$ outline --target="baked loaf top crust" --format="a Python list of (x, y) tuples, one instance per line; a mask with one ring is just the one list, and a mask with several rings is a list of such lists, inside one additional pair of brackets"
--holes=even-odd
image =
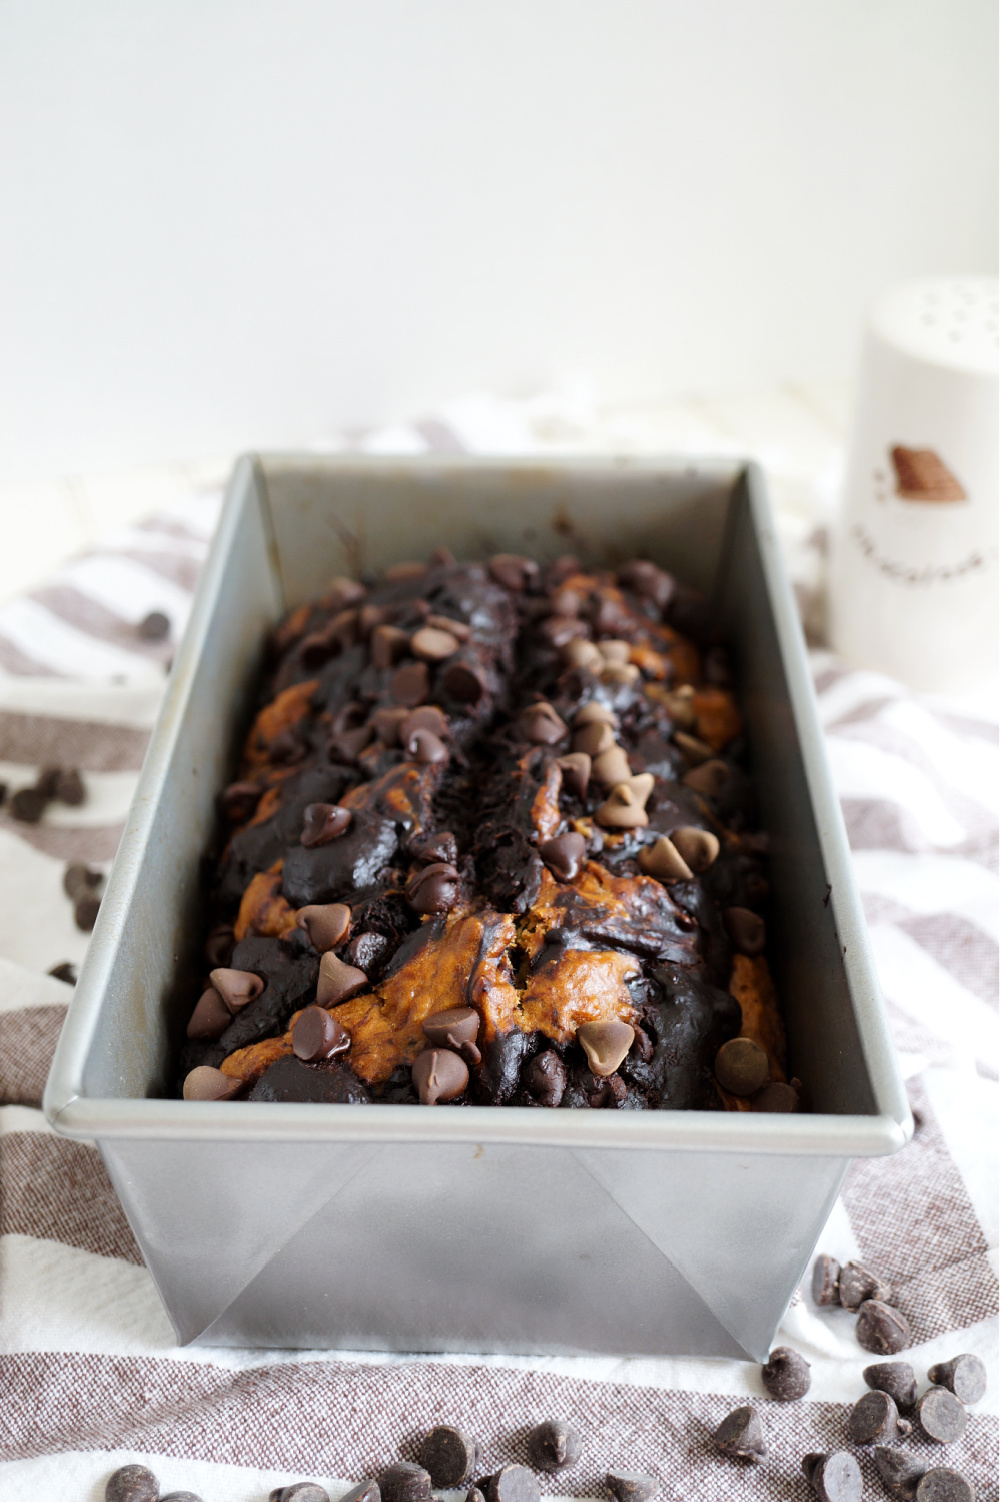
[(220, 797), (225, 834), (213, 866), (206, 981), (190, 1020), (180, 1076), (185, 1097), (619, 1108), (796, 1109), (798, 1093), (785, 1084), (783, 1031), (765, 959), (763, 850), (727, 652), (714, 638), (704, 601), (651, 563), (635, 560), (612, 574), (563, 558), (547, 569), (512, 554), (463, 565), (440, 552), (427, 564), (400, 564), (371, 586), (337, 578), (323, 598), (293, 611), (275, 631), (258, 712), (244, 745), (238, 778)]

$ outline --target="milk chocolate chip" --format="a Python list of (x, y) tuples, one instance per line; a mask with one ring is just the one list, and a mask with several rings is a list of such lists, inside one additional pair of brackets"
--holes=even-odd
[(691, 826), (683, 826), (672, 831), (670, 837), (676, 849), (693, 872), (699, 874), (709, 868), (718, 856), (720, 847), (718, 839), (712, 832)]
[(538, 576), (538, 565), (534, 560), (520, 555), (508, 554), (497, 554), (490, 559), (489, 570), (494, 580), (510, 590), (517, 592), (523, 591)]
[(321, 954), (339, 946), (349, 933), (351, 919), (351, 908), (344, 903), (306, 905), (296, 912), (296, 925), (306, 933), (313, 948)]
[(189, 1039), (207, 1040), (216, 1041), (232, 1022), (232, 1014), (215, 988), (210, 986), (202, 995), (195, 1007), (187, 1026), (186, 1034)]
[(188, 1072), (183, 1085), (183, 1096), (184, 1100), (203, 1101), (225, 1100), (232, 1098), (241, 1088), (242, 1081), (226, 1075), (219, 1070), (203, 1064)]
[(631, 829), (648, 826), (648, 816), (645, 810), (645, 804), (655, 785), (653, 774), (641, 774), (614, 785), (607, 799), (598, 809), (595, 816), (598, 823), (605, 827), (613, 829)]
[(728, 783), (730, 776), (729, 768), (725, 762), (719, 759), (712, 759), (689, 771), (681, 779), (684, 785), (692, 790), (709, 797), (717, 797)]
[(626, 751), (616, 744), (593, 758), (591, 768), (594, 779), (604, 787), (612, 787), (619, 783), (628, 781), (631, 776), (631, 768)]
[(739, 952), (750, 957), (755, 957), (763, 953), (766, 943), (766, 928), (763, 920), (751, 910), (741, 907), (730, 907), (723, 910), (724, 922), (735, 947)]
[(425, 625), (416, 631), (410, 640), (410, 650), (415, 657), (429, 663), (435, 663), (444, 661), (458, 651), (460, 643), (451, 632), (429, 625)]
[(595, 643), (583, 637), (577, 637), (561, 647), (560, 656), (567, 667), (596, 674), (601, 672), (605, 665), (604, 660)]
[(535, 744), (544, 745), (556, 745), (568, 732), (568, 728), (552, 706), (544, 700), (524, 708), (517, 717), (517, 728), (524, 738)]
[(692, 880), (693, 872), (670, 839), (662, 835), (653, 845), (643, 846), (638, 855), (637, 861), (640, 868), (645, 874), (652, 876), (664, 883)]
[(420, 765), (427, 765), (445, 762), (449, 759), (449, 752), (442, 740), (430, 730), (417, 728), (410, 734), (404, 743), (405, 754)]
[(433, 1105), (440, 1101), (449, 1102), (461, 1095), (469, 1082), (469, 1070), (463, 1059), (456, 1053), (448, 1049), (425, 1049), (414, 1062), (411, 1071), (412, 1082), (422, 1104)]
[(717, 1052), (714, 1066), (716, 1078), (723, 1089), (734, 1095), (741, 1097), (750, 1096), (766, 1082), (770, 1071), (770, 1066), (767, 1054), (755, 1041), (747, 1038), (734, 1038), (725, 1043)]
[(629, 1024), (613, 1018), (613, 1020), (583, 1023), (577, 1030), (576, 1038), (584, 1050), (592, 1073), (602, 1078), (614, 1074), (628, 1053), (635, 1039), (635, 1029)]
[(615, 747), (616, 743), (614, 730), (610, 724), (602, 720), (592, 720), (581, 727), (574, 727), (573, 740), (573, 752), (584, 753), (593, 758), (597, 757)]
[(368, 976), (361, 970), (343, 961), (332, 952), (325, 952), (320, 962), (317, 990), (317, 1004), (322, 1007), (332, 1007), (368, 989)]
[(209, 979), (229, 1009), (234, 1014), (256, 999), (264, 989), (264, 980), (253, 972), (224, 968), (218, 968), (211, 971)]
[(557, 763), (563, 775), (563, 786), (583, 801), (585, 797), (591, 773), (591, 758), (584, 753), (575, 752), (558, 758)]
[(604, 723), (616, 729), (619, 724), (618, 715), (610, 708), (597, 700), (591, 700), (580, 708), (573, 720), (574, 732), (592, 723)]

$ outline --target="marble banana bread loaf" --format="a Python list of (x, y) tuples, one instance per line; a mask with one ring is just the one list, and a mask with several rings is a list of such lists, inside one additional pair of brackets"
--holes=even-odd
[(635, 560), (613, 572), (588, 568), (568, 556), (545, 568), (520, 555), (461, 564), (441, 550), (427, 563), (399, 564), (368, 585), (338, 577), (323, 597), (292, 612), (274, 631), (257, 712), (234, 781), (220, 796), (222, 834), (211, 865), (210, 922), (201, 992), (194, 991), (178, 1084), (184, 1098), (620, 1109), (798, 1109), (798, 1085), (786, 1081), (784, 1034), (764, 951), (767, 889), (742, 725), (726, 650), (714, 637), (704, 600), (649, 561)]

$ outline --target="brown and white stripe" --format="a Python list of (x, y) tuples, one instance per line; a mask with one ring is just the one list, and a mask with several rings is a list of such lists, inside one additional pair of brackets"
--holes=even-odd
[[(178, 1349), (97, 1151), (50, 1133), (37, 1107), (68, 989), (40, 973), (58, 960), (81, 958), (87, 939), (74, 931), (61, 882), (64, 859), (110, 860), (121, 816), (94, 823), (139, 769), (163, 679), (163, 652), (136, 639), (135, 622), (155, 607), (182, 621), (210, 535), (218, 500), (193, 491), (187, 504), (124, 531), (25, 599), (0, 608), (0, 760), (23, 776), (47, 762), (76, 763), (93, 788), (91, 814), (61, 811), (30, 827), (0, 817), (0, 1458), (0, 1495), (100, 1495), (103, 1475), (125, 1459), (146, 1459), (165, 1480), (231, 1502), (248, 1502), (279, 1482), (307, 1475), (331, 1483), (332, 1494), (413, 1449), (416, 1435), (435, 1421), (457, 1421), (487, 1442), (482, 1469), (523, 1455), (525, 1428), (543, 1414), (562, 1415), (586, 1431), (588, 1446), (582, 1465), (545, 1483), (553, 1495), (597, 1495), (607, 1465), (649, 1470), (660, 1478), (663, 1500), (803, 1497), (802, 1452), (844, 1445), (847, 1409), (863, 1390), (852, 1316), (795, 1298), (780, 1334), (814, 1364), (810, 1400), (790, 1408), (767, 1404), (773, 1456), (767, 1467), (748, 1473), (719, 1459), (708, 1444), (708, 1430), (736, 1402), (762, 1398), (757, 1369), (736, 1363), (472, 1357), (408, 1358)], [(912, 1144), (895, 1158), (856, 1163), (824, 1235), (822, 1248), (842, 1259), (860, 1255), (889, 1274), (913, 1328), (917, 1370), (966, 1348), (980, 1353), (991, 1370), (991, 1389), (947, 1459), (968, 1469), (982, 1498), (996, 1497), (997, 1317), (995, 1170), (997, 1084), (997, 755), (995, 723), (975, 708), (916, 699), (886, 680), (846, 671), (827, 654), (814, 656), (817, 692), (884, 987), (919, 1126)], [(411, 427), (354, 435), (350, 446), (372, 452), (525, 447), (529, 425), (514, 410), (477, 397)], [(868, 1496), (879, 1492), (869, 1457), (861, 1456)]]

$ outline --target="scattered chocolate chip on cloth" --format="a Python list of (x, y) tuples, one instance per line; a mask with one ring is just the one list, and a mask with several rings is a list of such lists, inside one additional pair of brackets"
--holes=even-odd
[[(798, 1401), (775, 1401), (752, 1363), (673, 1359), (428, 1357), (178, 1347), (96, 1149), (55, 1136), (40, 1113), (41, 1091), (88, 934), (78, 925), (62, 880), (70, 862), (106, 873), (115, 852), (170, 662), (218, 513), (219, 495), (192, 493), (172, 510), (124, 533), (27, 596), (0, 605), (0, 779), (11, 792), (30, 786), (44, 767), (76, 768), (85, 788), (81, 804), (49, 804), (36, 823), (0, 813), (0, 1496), (102, 1499), (111, 1472), (133, 1462), (155, 1472), (162, 1496), (184, 1490), (213, 1502), (253, 1502), (297, 1481), (316, 1480), (334, 1497), (398, 1461), (419, 1460), (421, 1438), (436, 1425), (453, 1425), (483, 1444), (476, 1477), (530, 1462), (528, 1433), (552, 1417), (580, 1433), (580, 1459), (538, 1477), (544, 1495), (603, 1496), (607, 1471), (655, 1478), (662, 1501), (806, 1496), (801, 1459), (849, 1449), (848, 1414), (867, 1390), (861, 1371), (874, 1360), (854, 1339), (855, 1314), (812, 1302), (808, 1272), (775, 1340), (810, 1362), (810, 1391)], [(859, 1260), (889, 1282), (912, 1335), (905, 1357), (924, 1391), (928, 1368), (967, 1351), (985, 1362), (989, 1385), (955, 1444), (900, 1440), (926, 1466), (953, 1466), (971, 1480), (980, 1499), (997, 1497), (997, 725), (988, 705), (913, 696), (893, 683), (813, 653), (816, 692), (885, 996), (917, 1124), (912, 1144), (895, 1157), (855, 1163), (818, 1247), (841, 1264)], [(728, 1413), (749, 1403), (765, 1416), (768, 1458), (753, 1469), (720, 1453), (711, 1437)], [(462, 448), (462, 437), (438, 419), (413, 431), (432, 447)], [(868, 1497), (883, 1494), (871, 1451), (856, 1451)]]

